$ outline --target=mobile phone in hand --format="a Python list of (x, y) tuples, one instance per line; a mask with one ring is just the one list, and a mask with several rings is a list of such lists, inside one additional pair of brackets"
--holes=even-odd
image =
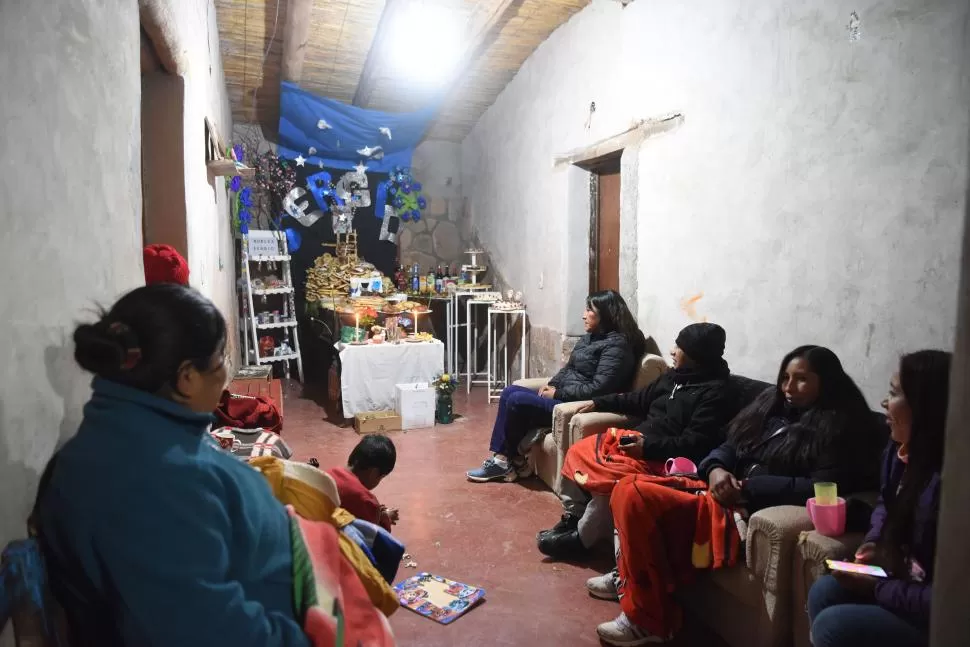
[(858, 563), (834, 560), (826, 560), (826, 565), (830, 570), (856, 574), (866, 575), (875, 577), (884, 578), (889, 577), (884, 569), (878, 566)]
[(628, 435), (620, 438), (619, 445), (632, 445), (636, 443), (639, 437), (635, 435)]

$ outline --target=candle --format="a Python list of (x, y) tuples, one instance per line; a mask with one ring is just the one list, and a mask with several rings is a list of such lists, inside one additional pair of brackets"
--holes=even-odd
[(355, 313), (355, 317), (354, 340), (355, 342), (359, 341), (359, 313)]

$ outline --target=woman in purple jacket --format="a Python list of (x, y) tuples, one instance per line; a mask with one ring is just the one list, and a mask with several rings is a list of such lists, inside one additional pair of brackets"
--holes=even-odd
[(871, 529), (855, 557), (856, 561), (882, 566), (890, 576), (885, 579), (839, 572), (819, 579), (810, 590), (808, 604), (813, 644), (817, 647), (920, 647), (927, 644), (942, 466), (951, 354), (941, 351), (926, 350), (903, 356), (897, 374), (892, 377), (889, 394), (883, 405), (887, 412), (892, 439), (884, 458), (880, 499), (871, 517)]

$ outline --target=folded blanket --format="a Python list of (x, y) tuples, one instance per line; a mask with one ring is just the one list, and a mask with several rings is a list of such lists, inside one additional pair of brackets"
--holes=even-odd
[(341, 531), (356, 542), (369, 557), (386, 582), (393, 583), (399, 567), (405, 553), (405, 546), (383, 528), (375, 524), (359, 519), (354, 519), (351, 523), (343, 527)]
[[(272, 457), (259, 457), (249, 460), (250, 464), (260, 471), (267, 480), (276, 498), (285, 505), (292, 506), (298, 516), (306, 520), (326, 522), (337, 531), (355, 522), (355, 517), (339, 506), (339, 497), (335, 484), (329, 475), (307, 464), (285, 461)], [(382, 574), (358, 544), (344, 533), (337, 533), (340, 551), (357, 573), (373, 604), (388, 616), (398, 610), (399, 604), (396, 594)]]
[(374, 607), (357, 574), (342, 554), (337, 530), (327, 522), (303, 519), (289, 506), (293, 555), (294, 602), (297, 614), (314, 647), (392, 647), (396, 644), (389, 624), (385, 616)]

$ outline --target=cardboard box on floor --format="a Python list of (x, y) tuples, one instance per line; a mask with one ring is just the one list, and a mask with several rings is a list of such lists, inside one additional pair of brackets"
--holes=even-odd
[(427, 383), (395, 384), (395, 392), (396, 410), (400, 414), (402, 421), (401, 429), (405, 430), (430, 427), (434, 426), (435, 418), (435, 390)]
[(394, 431), (398, 431), (402, 429), (402, 419), (400, 415), (394, 411), (379, 411), (375, 412), (359, 413), (355, 415), (354, 422), (354, 426), (356, 433), (361, 434), (384, 433)]

